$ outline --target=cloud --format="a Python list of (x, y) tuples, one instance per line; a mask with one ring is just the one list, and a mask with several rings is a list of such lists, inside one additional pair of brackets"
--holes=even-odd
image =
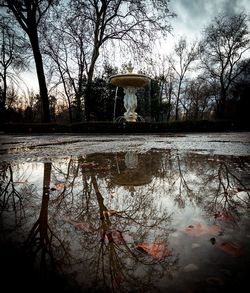
[(177, 16), (172, 22), (172, 24), (174, 29), (173, 34), (176, 36), (185, 35), (189, 38), (199, 37), (202, 31), (212, 20), (215, 17), (222, 13), (228, 15), (232, 15), (243, 11), (247, 12), (248, 0), (211, 0), (207, 1), (203, 0), (173, 0), (169, 3), (171, 8), (176, 14), (177, 12)]

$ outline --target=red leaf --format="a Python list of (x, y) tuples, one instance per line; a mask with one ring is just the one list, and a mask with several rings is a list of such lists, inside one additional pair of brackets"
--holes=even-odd
[(142, 243), (138, 244), (136, 248), (145, 252), (154, 258), (154, 259), (161, 260), (166, 257), (171, 255), (172, 254), (170, 250), (169, 250), (164, 242), (159, 241), (158, 243), (158, 241), (152, 244), (144, 243)]
[(104, 231), (101, 237), (101, 240), (106, 242), (109, 243), (113, 242), (117, 244), (124, 244), (124, 242), (125, 242), (121, 232), (117, 230), (107, 230), (109, 231)]
[(233, 256), (238, 256), (242, 255), (242, 250), (239, 244), (231, 242), (224, 242), (217, 247), (219, 248), (227, 253), (232, 255)]
[(199, 223), (188, 226), (188, 227), (183, 230), (183, 231), (190, 236), (199, 236), (205, 234), (214, 235), (218, 235), (222, 233), (223, 231), (221, 227), (215, 225), (211, 226), (209, 226)]
[(214, 219), (221, 220), (234, 220), (233, 216), (227, 213), (222, 212), (218, 211), (220, 212), (215, 213), (214, 217), (216, 218)]
[(109, 217), (117, 214), (118, 212), (114, 210), (110, 210), (112, 209), (108, 210), (104, 210), (103, 212), (103, 215)]
[(72, 225), (78, 230), (82, 230), (88, 232), (90, 231), (89, 224), (84, 222), (81, 222), (73, 220), (66, 216), (64, 217), (64, 221)]
[(115, 192), (110, 192), (110, 197), (113, 198), (118, 195), (117, 194), (116, 192)]
[(64, 189), (65, 185), (65, 183), (61, 182), (59, 182), (55, 184), (55, 188), (56, 190), (60, 190)]

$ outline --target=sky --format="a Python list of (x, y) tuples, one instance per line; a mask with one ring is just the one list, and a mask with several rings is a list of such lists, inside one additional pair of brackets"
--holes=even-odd
[[(250, 4), (249, 0), (170, 0), (170, 10), (176, 13), (178, 16), (171, 20), (171, 24), (173, 28), (172, 34), (161, 44), (164, 49), (164, 52), (167, 53), (173, 49), (174, 43), (181, 36), (186, 36), (188, 41), (196, 39), (200, 39), (203, 28), (208, 25), (214, 17), (223, 12), (227, 14), (227, 15), (231, 15), (235, 13), (239, 13), (243, 11), (250, 15)], [(32, 87), (35, 91), (39, 88), (37, 82), (32, 73), (25, 73), (22, 77), (26, 83), (29, 88)]]
[(199, 37), (204, 27), (208, 25), (214, 17), (223, 12), (229, 15), (242, 12), (250, 13), (250, 4), (249, 0), (170, 0), (170, 7), (177, 15), (177, 17), (173, 19), (172, 24), (175, 37), (179, 35), (185, 35), (190, 38)]

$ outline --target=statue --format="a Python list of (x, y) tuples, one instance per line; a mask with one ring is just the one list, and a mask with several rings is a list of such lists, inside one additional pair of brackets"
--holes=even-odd
[(128, 121), (135, 121), (137, 117), (137, 112), (136, 114), (135, 110), (137, 107), (137, 98), (135, 93), (135, 89), (131, 87), (126, 87), (128, 88), (124, 88), (125, 95), (124, 100), (124, 106), (126, 110), (126, 111), (124, 114), (125, 119)]

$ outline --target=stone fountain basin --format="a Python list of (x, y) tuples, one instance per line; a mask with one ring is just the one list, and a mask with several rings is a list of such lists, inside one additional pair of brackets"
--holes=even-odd
[(119, 75), (112, 76), (109, 81), (114, 85), (120, 87), (143, 87), (147, 85), (150, 81), (150, 78), (144, 75), (138, 74), (123, 74)]
[(112, 179), (111, 180), (113, 184), (124, 186), (140, 186), (148, 184), (152, 181), (152, 177), (150, 173), (148, 172), (145, 173), (145, 170), (135, 169), (128, 169), (124, 171), (123, 171)]

